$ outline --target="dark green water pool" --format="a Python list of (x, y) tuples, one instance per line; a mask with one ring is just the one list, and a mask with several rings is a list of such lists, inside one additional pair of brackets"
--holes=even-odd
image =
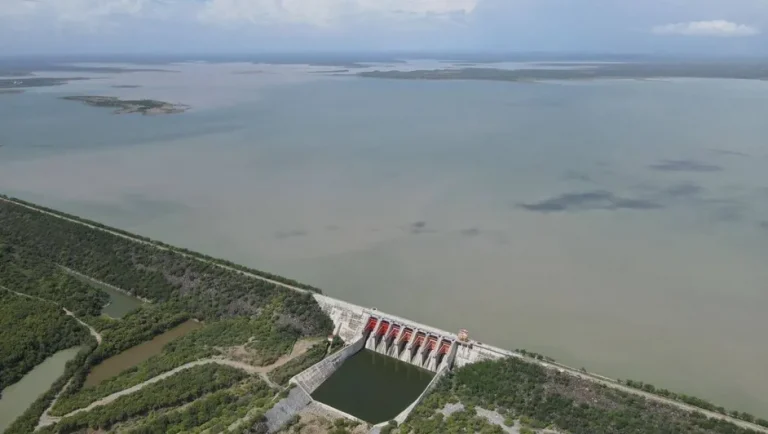
[(392, 358), (367, 350), (362, 350), (350, 358), (312, 394), (314, 399), (373, 424), (391, 420), (417, 398), (435, 375), (431, 372)]

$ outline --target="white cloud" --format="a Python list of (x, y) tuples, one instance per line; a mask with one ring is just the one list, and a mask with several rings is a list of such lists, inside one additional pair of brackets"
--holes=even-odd
[(652, 30), (653, 34), (662, 35), (706, 36), (732, 37), (747, 36), (751, 36), (759, 34), (760, 30), (755, 27), (723, 20), (713, 20), (711, 21), (700, 21), (669, 24), (654, 27)]
[(27, 16), (40, 16), (49, 17), (58, 21), (78, 23), (93, 23), (102, 18), (118, 15), (138, 15), (151, 0), (0, 0), (0, 16), (12, 17)]
[(30, 15), (34, 14), (38, 10), (39, 4), (36, 0), (0, 0), (0, 17), (16, 17)]
[(473, 12), (479, 0), (208, 0), (199, 15), (202, 20), (216, 22), (230, 22), (245, 21), (257, 23), (296, 23), (324, 27), (340, 22), (346, 18), (361, 17), (383, 18), (445, 16), (455, 14), (468, 14)]
[(122, 17), (158, 18), (182, 22), (191, 18), (208, 23), (252, 23), (261, 25), (286, 24), (300, 24), (318, 27), (327, 27), (365, 20), (438, 17), (443, 18), (472, 13), (480, 0), (0, 0), (0, 19), (18, 24), (26, 23), (30, 26), (38, 26), (48, 22), (90, 30), (117, 22)]

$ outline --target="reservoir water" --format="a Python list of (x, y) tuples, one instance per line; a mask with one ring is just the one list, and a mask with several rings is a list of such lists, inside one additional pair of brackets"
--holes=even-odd
[(351, 357), (318, 388), (312, 395), (314, 399), (370, 423), (375, 424), (393, 419), (417, 398), (424, 390), (434, 376), (431, 372), (393, 358), (364, 349)]
[(107, 379), (111, 378), (128, 369), (160, 353), (166, 344), (199, 328), (203, 325), (195, 320), (189, 320), (148, 341), (128, 349), (116, 355), (105, 360), (91, 370), (85, 381), (85, 386), (93, 386)]
[[(508, 348), (523, 348), (613, 377), (641, 380), (768, 418), (768, 346), (763, 345), (768, 323), (768, 161), (768, 82), (743, 80), (672, 80), (533, 83), (398, 81), (329, 76), (307, 72), (309, 67), (210, 63), (167, 66), (179, 73), (99, 73), (99, 78), (2, 97), (0, 113), (0, 191), (156, 239), (313, 284), (332, 296), (453, 331), (466, 327), (475, 339)], [(56, 98), (80, 94), (151, 98), (192, 105), (189, 113), (165, 116), (114, 115), (109, 111)], [(141, 85), (131, 89), (110, 87), (122, 84)]]
[(80, 348), (76, 347), (57, 352), (38, 365), (15, 384), (11, 385), (4, 389), (0, 401), (0, 433), (4, 432), (37, 398), (48, 390), (51, 386), (64, 372), (66, 363), (75, 357)]

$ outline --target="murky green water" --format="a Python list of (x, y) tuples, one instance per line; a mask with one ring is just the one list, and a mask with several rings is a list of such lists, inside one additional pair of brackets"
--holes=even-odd
[(109, 304), (102, 309), (102, 313), (114, 318), (121, 318), (130, 312), (140, 307), (143, 303), (141, 300), (103, 285), (100, 289), (110, 295), (110, 299)]
[(4, 389), (0, 401), (0, 433), (5, 431), (39, 396), (47, 391), (51, 386), (64, 372), (66, 363), (75, 357), (80, 348), (76, 347), (57, 352), (38, 365), (18, 382)]
[(80, 274), (72, 272), (70, 274), (77, 279), (95, 288), (108, 294), (110, 298), (109, 303), (102, 309), (102, 313), (114, 318), (121, 318), (130, 312), (140, 307), (143, 303), (141, 300), (128, 294), (114, 289), (108, 285)]
[(349, 359), (311, 395), (314, 399), (373, 424), (393, 419), (420, 395), (435, 375), (431, 372), (392, 358), (367, 350), (362, 350)]
[(94, 368), (87, 377), (85, 382), (85, 386), (92, 386), (117, 375), (122, 372), (160, 353), (166, 344), (199, 328), (203, 325), (195, 320), (189, 320), (166, 332), (146, 342), (133, 347), (117, 355), (105, 360)]

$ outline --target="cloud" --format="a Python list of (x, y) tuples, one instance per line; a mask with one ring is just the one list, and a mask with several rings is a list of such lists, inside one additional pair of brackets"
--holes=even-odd
[(37, 12), (40, 5), (37, 0), (7, 0), (0, 3), (0, 17), (18, 17), (31, 15)]
[(658, 209), (663, 206), (653, 201), (641, 199), (634, 199), (619, 197), (608, 191), (589, 191), (591, 192), (573, 193), (568, 193), (538, 202), (519, 204), (521, 208), (531, 211), (544, 213), (555, 212), (596, 210), (617, 210), (621, 209), (642, 210)]
[(447, 16), (458, 14), (469, 14), (474, 11), (479, 0), (207, 0), (199, 14), (201, 21), (223, 23), (246, 22), (261, 24), (303, 24), (319, 27), (329, 27), (345, 19), (366, 18), (420, 18)]
[(652, 33), (659, 35), (705, 36), (724, 37), (735, 37), (752, 36), (760, 34), (760, 29), (756, 27), (723, 20), (713, 20), (711, 21), (700, 21), (676, 23), (657, 26), (652, 28)]
[(713, 172), (722, 170), (721, 166), (699, 162), (694, 160), (663, 160), (655, 164), (649, 166), (651, 169), (659, 171), (678, 172)]
[(86, 24), (90, 27), (94, 25), (103, 23), (112, 17), (123, 16), (137, 16), (149, 6), (163, 4), (164, 0), (0, 0), (0, 18), (18, 19), (24, 17), (48, 18), (60, 23), (70, 23), (79, 25)]

